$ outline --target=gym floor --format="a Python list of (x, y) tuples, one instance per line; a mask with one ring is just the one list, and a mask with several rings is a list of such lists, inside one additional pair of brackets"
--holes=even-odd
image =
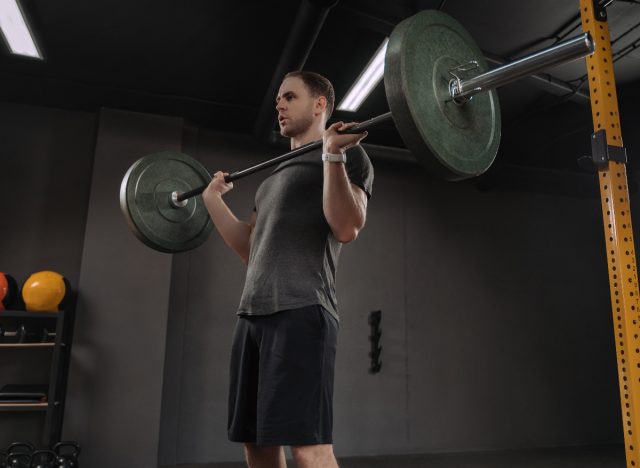
[[(620, 445), (556, 448), (550, 448), (535, 450), (492, 451), (417, 455), (409, 455), (338, 458), (340, 468), (512, 468), (516, 467), (527, 468), (623, 468), (625, 464), (624, 447)], [(162, 468), (246, 468), (245, 463), (215, 463), (213, 464), (188, 464)]]

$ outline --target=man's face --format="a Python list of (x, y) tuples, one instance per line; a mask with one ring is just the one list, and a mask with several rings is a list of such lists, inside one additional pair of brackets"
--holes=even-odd
[(291, 138), (304, 133), (310, 126), (313, 122), (314, 116), (314, 105), (316, 100), (310, 95), (306, 86), (300, 77), (289, 77), (284, 79), (280, 87), (276, 101), (276, 109), (278, 112), (278, 119), (281, 135)]

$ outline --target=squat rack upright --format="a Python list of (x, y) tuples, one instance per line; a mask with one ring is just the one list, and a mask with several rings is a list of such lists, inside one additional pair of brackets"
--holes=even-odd
[(594, 132), (592, 136), (592, 156), (598, 172), (607, 256), (619, 384), (627, 467), (640, 467), (640, 434), (638, 430), (640, 403), (640, 321), (638, 280), (632, 228), (626, 164), (626, 153), (623, 147), (613, 66), (610, 36), (605, 6), (612, 1), (592, 0), (580, 0), (580, 11), (583, 30), (590, 33), (596, 44), (594, 53), (586, 58)]

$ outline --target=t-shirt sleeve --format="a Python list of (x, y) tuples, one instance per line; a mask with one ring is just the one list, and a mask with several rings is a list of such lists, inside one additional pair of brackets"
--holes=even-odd
[(347, 174), (351, 182), (364, 190), (364, 191), (369, 199), (372, 195), (372, 189), (374, 177), (374, 171), (373, 166), (367, 154), (360, 144), (356, 146), (351, 148), (346, 153), (347, 160), (346, 165)]

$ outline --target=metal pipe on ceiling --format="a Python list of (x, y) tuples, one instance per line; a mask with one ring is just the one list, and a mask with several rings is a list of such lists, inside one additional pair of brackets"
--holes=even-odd
[(302, 0), (287, 40), (267, 90), (254, 125), (254, 136), (260, 141), (271, 142), (273, 137), (273, 130), (277, 121), (274, 109), (275, 105), (275, 98), (283, 78), (290, 71), (302, 69), (313, 47), (330, 9), (337, 4), (338, 0)]

